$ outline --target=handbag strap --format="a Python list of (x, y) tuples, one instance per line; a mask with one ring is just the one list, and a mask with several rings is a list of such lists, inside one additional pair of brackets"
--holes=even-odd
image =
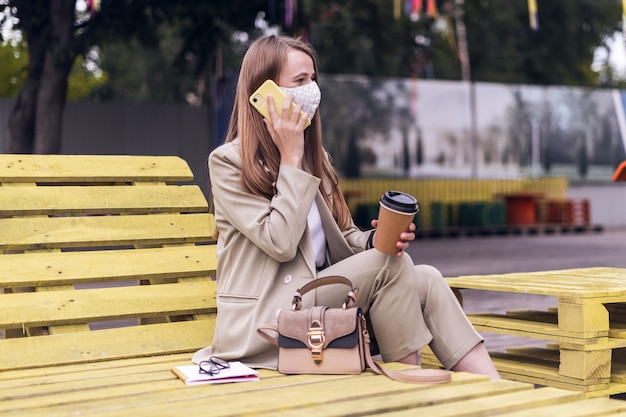
[(394, 380), (404, 382), (411, 382), (421, 384), (443, 384), (452, 380), (452, 371), (445, 369), (423, 369), (421, 368), (407, 369), (400, 371), (393, 371), (386, 369), (381, 366), (372, 358), (372, 354), (370, 350), (370, 333), (367, 329), (367, 322), (364, 315), (361, 312), (360, 317), (363, 336), (363, 342), (365, 353), (365, 362), (375, 373), (384, 375)]
[(426, 383), (437, 384), (450, 382), (452, 371), (444, 369), (427, 369), (417, 368), (398, 371), (392, 371), (386, 369), (373, 360), (370, 351), (370, 340), (368, 331), (364, 329), (365, 349), (365, 354), (367, 366), (373, 370), (376, 374), (382, 374), (394, 380), (410, 383)]
[(272, 331), (278, 334), (278, 326), (269, 324), (263, 324), (257, 327), (257, 333), (273, 345), (278, 347), (278, 340), (277, 336), (274, 337), (268, 334), (267, 331)]
[(315, 279), (309, 282), (302, 287), (296, 290), (292, 302), (292, 307), (293, 311), (301, 309), (302, 296), (312, 290), (325, 285), (338, 284), (342, 284), (351, 288), (344, 301), (343, 306), (343, 310), (353, 307), (358, 295), (358, 288), (355, 288), (352, 283), (348, 278), (341, 276), (329, 276)]
[(417, 368), (398, 371), (393, 371), (385, 369), (372, 359), (370, 348), (370, 337), (366, 322), (365, 317), (362, 313), (360, 316), (362, 327), (366, 365), (378, 374), (383, 374), (391, 379), (403, 382), (416, 383), (430, 383), (434, 384), (450, 382), (452, 371), (444, 369), (427, 369)]

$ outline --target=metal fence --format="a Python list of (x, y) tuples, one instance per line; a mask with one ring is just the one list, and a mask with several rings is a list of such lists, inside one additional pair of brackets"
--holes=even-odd
[[(177, 155), (186, 160), (194, 173), (194, 182), (206, 192), (208, 184), (206, 161), (210, 151), (214, 146), (213, 139), (214, 135), (213, 122), (214, 118), (208, 108), (179, 105), (166, 105), (76, 102), (68, 104), (65, 110), (61, 154), (118, 154), (141, 155)], [(4, 151), (8, 120), (13, 104), (12, 100), (0, 99), (0, 152)]]

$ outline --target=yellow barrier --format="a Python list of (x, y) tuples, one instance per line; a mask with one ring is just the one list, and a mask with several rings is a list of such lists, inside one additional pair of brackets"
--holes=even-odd
[(544, 177), (546, 178), (518, 179), (381, 179), (374, 178), (352, 179), (341, 179), (342, 187), (349, 197), (349, 204), (353, 214), (358, 206), (376, 204), (383, 193), (388, 190), (394, 190), (406, 192), (416, 197), (420, 205), (419, 220), (420, 229), (431, 229), (431, 204), (435, 202), (446, 203), (471, 202), (493, 202), (500, 201), (499, 196), (503, 194), (534, 192), (543, 193), (546, 199), (562, 200), (566, 198), (568, 183), (566, 177)]

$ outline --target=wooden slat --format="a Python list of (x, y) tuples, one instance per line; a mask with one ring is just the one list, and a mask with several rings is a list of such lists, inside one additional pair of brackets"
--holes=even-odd
[(549, 311), (520, 310), (506, 311), (506, 316), (510, 318), (515, 318), (523, 320), (534, 321), (546, 323), (558, 324), (558, 315), (556, 309)]
[[(155, 363), (139, 367), (110, 369), (105, 372), (92, 371), (92, 376), (82, 373), (78, 376), (63, 375), (59, 378), (52, 376), (37, 378), (26, 378), (15, 383), (8, 381), (0, 382), (0, 404), (15, 398), (29, 398), (32, 402), (47, 396), (53, 396), (57, 398), (51, 398), (47, 405), (53, 405), (60, 395), (74, 394), (72, 400), (76, 401), (80, 398), (79, 391), (86, 391), (98, 389), (105, 389), (110, 387), (123, 385), (127, 387), (144, 383), (148, 385), (164, 381), (171, 382), (172, 378), (168, 373), (168, 367), (179, 365), (174, 363)], [(35, 385), (38, 389), (34, 390)]]
[[(456, 404), (457, 406), (471, 402), (473, 398), (515, 392), (524, 392), (533, 388), (529, 386), (511, 381), (483, 382), (468, 384), (448, 384), (444, 386), (430, 385), (402, 385), (374, 376), (374, 377), (332, 381), (288, 387), (290, 394), (286, 397), (284, 388), (270, 389), (219, 396), (221, 401), (211, 408), (211, 416), (251, 415), (256, 416), (288, 416), (296, 414), (328, 416), (363, 415), (361, 416), (384, 415), (393, 410), (410, 409), (412, 414), (421, 414), (421, 410), (428, 410), (430, 405)], [(201, 397), (183, 400), (176, 399), (163, 405), (170, 410), (177, 409), (185, 415), (199, 415), (203, 406)], [(142, 406), (139, 416), (150, 416), (157, 412), (158, 407), (154, 405)], [(174, 412), (164, 414), (174, 416)], [(107, 413), (108, 417), (114, 413)]]
[[(577, 393), (560, 390), (548, 387), (544, 387), (530, 391), (525, 391), (493, 396), (488, 396), (463, 402), (462, 407), (462, 414), (467, 417), (493, 415), (505, 412), (520, 410), (527, 410), (528, 414), (532, 416), (532, 409), (549, 405), (566, 403), (575, 401), (581, 398)], [(459, 405), (454, 403), (447, 403), (424, 408), (423, 412), (430, 417), (455, 417), (459, 415)], [(392, 417), (411, 416), (410, 410), (404, 410), (385, 414), (385, 416)]]
[[(157, 382), (153, 389), (148, 392), (149, 384), (143, 386), (136, 384), (126, 388), (126, 392), (112, 386), (107, 389), (97, 390), (95, 394), (83, 391), (73, 397), (79, 402), (73, 406), (46, 407), (54, 415), (62, 415), (71, 410), (79, 410), (86, 415), (110, 416), (129, 415), (145, 416), (152, 415), (166, 416), (195, 415), (227, 416), (240, 415), (280, 415), (281, 411), (288, 411), (292, 414), (299, 411), (299, 415), (327, 415), (310, 413), (309, 409), (316, 411), (315, 405), (335, 405), (330, 415), (337, 415), (340, 410), (346, 416), (346, 409), (363, 400), (362, 415), (374, 415), (379, 410), (389, 409), (389, 403), (384, 399), (391, 395), (390, 401), (398, 400), (400, 405), (427, 403), (429, 393), (435, 396), (430, 401), (445, 401), (446, 392), (450, 402), (455, 400), (454, 392), (459, 392), (461, 398), (471, 396), (471, 391), (479, 392), (492, 389), (496, 392), (529, 389), (529, 385), (517, 383), (490, 384), (481, 377), (467, 374), (460, 375), (451, 383), (444, 386), (413, 384), (400, 384), (368, 372), (358, 376), (338, 375), (279, 375), (275, 372), (261, 371), (261, 381), (244, 384), (229, 384), (199, 387), (186, 387), (179, 381), (172, 380), (171, 386), (166, 382)], [(215, 401), (208, 411), (206, 405), (207, 397)], [(98, 393), (105, 398), (86, 400), (83, 396), (95, 397)]]
[[(60, 325), (156, 316), (163, 315), (178, 315), (202, 313), (215, 313), (215, 286), (208, 276), (205, 281), (170, 284), (133, 286), (79, 290), (8, 294), (0, 295), (0, 328), (8, 328)], [(22, 308), (27, 305), (28, 309)]]
[(619, 349), (621, 350), (614, 350), (612, 356), (612, 367), (611, 378), (613, 382), (621, 383), (626, 384), (626, 351)]
[(170, 279), (208, 275), (215, 272), (217, 264), (215, 252), (217, 245), (182, 245), (163, 248), (74, 252), (11, 254), (0, 256), (0, 287), (29, 287), (68, 284), (78, 284), (146, 279)]
[(564, 376), (559, 373), (558, 364), (552, 361), (539, 358), (529, 358), (526, 356), (507, 353), (495, 352), (491, 352), (491, 356), (499, 371), (526, 377), (525, 381), (541, 384), (545, 384), (549, 380), (551, 386), (556, 386), (561, 388), (576, 389), (581, 391), (588, 390), (597, 389), (602, 386), (607, 386), (609, 378), (589, 378), (585, 380)]
[(507, 348), (506, 351), (507, 354), (511, 354), (521, 358), (525, 357), (532, 361), (533, 360), (538, 360), (542, 361), (551, 362), (557, 367), (560, 359), (560, 353), (557, 345), (557, 348), (551, 347), (546, 348), (530, 347), (521, 347)]
[(484, 290), (557, 296), (562, 298), (571, 296), (573, 300), (582, 299), (601, 299), (605, 302), (618, 302), (626, 297), (626, 269), (620, 268), (585, 268), (567, 270), (534, 272), (528, 273), (516, 273), (476, 276), (468, 276), (446, 279), (450, 286), (454, 288), (468, 288)]
[(349, 415), (357, 410), (362, 415), (385, 415), (389, 412), (406, 409), (411, 409), (417, 414), (422, 414), (421, 409), (440, 404), (453, 403), (460, 407), (468, 401), (489, 395), (496, 396), (507, 393), (525, 391), (529, 387), (511, 383), (512, 381), (501, 381), (497, 382), (485, 381), (485, 382), (446, 387), (442, 386), (434, 387), (429, 390), (422, 390), (416, 391), (410, 390), (385, 394), (384, 397), (373, 395), (363, 398), (357, 396), (339, 403), (327, 401), (300, 407), (294, 407), (289, 410), (261, 410), (255, 415), (269, 415), (279, 417), (293, 415), (295, 409), (304, 409), (308, 415), (315, 415), (333, 417)]
[[(595, 398), (590, 400), (570, 402), (562, 404), (551, 405), (538, 408), (532, 409), (532, 417), (573, 417), (606, 416), (614, 416), (626, 411), (626, 402), (612, 400), (605, 398)], [(499, 417), (529, 417), (529, 412), (527, 409), (499, 415)]]
[(474, 314), (468, 314), (468, 317), (477, 330), (489, 331), (494, 329), (498, 330), (499, 334), (502, 329), (502, 334), (521, 335), (526, 337), (559, 341), (561, 338), (557, 324), (525, 320), (498, 314), (484, 313), (478, 313)]
[[(578, 378), (567, 377), (561, 373), (559, 367), (560, 363), (557, 350), (557, 357), (551, 349), (527, 348), (512, 348), (505, 353), (499, 352), (489, 352), (501, 376), (505, 378), (542, 385), (547, 385), (559, 388), (583, 392), (586, 398), (605, 396), (626, 392), (626, 377), (622, 377), (625, 372), (614, 369), (611, 375), (610, 381), (606, 378), (599, 378), (589, 377), (585, 380)], [(421, 352), (422, 366), (429, 368), (438, 368), (442, 366), (429, 348), (425, 347)]]
[(86, 332), (0, 340), (0, 370), (6, 370), (103, 360), (130, 357), (194, 351), (210, 344), (214, 328), (215, 315), (210, 319), (118, 328)]
[(205, 242), (212, 240), (212, 216), (206, 213), (178, 215), (159, 214), (153, 215), (104, 216), (46, 218), (16, 218), (0, 219), (0, 249), (10, 250), (85, 247), (116, 245), (145, 245)]
[[(171, 367), (179, 365), (189, 365), (191, 354), (186, 354), (156, 356), (145, 358), (135, 358), (60, 367), (39, 368), (36, 370), (6, 371), (0, 375), (6, 374), (10, 376), (0, 383), (0, 413), (18, 405), (23, 409), (38, 408), (49, 411), (48, 415), (71, 414), (78, 408), (84, 410), (85, 414), (91, 414), (104, 407), (111, 406), (118, 409), (127, 408), (120, 403), (144, 395), (149, 403), (158, 403), (171, 392), (181, 390), (181, 396), (198, 394), (197, 387), (187, 387), (170, 372)], [(276, 372), (260, 370), (262, 381), (248, 388), (257, 388), (278, 385), (271, 379), (286, 378)], [(241, 388), (241, 384), (228, 384), (218, 387), (203, 387), (216, 389), (223, 393)], [(290, 378), (294, 384), (302, 383), (308, 380), (307, 376)], [(349, 377), (344, 375), (326, 376), (327, 379), (339, 379)], [(37, 370), (41, 371), (40, 378), (36, 375)], [(17, 401), (10, 402), (13, 397), (17, 397)], [(51, 411), (52, 406), (58, 406)]]
[(54, 366), (15, 370), (6, 370), (0, 373), (0, 391), (11, 388), (34, 385), (36, 381), (42, 381), (41, 384), (94, 379), (111, 374), (112, 376), (133, 373), (141, 373), (144, 367), (158, 366), (162, 369), (168, 369), (174, 365), (189, 364), (190, 357), (189, 352), (155, 356), (140, 356), (115, 360)]
[(29, 187), (0, 187), (0, 216), (46, 215), (71, 214), (79, 213), (84, 214), (135, 214), (169, 212), (207, 212), (208, 205), (200, 188), (196, 186), (188, 185), (184, 186), (148, 186), (144, 187), (126, 186), (51, 186)]
[(180, 158), (171, 156), (68, 155), (6, 155), (0, 155), (0, 182), (117, 182), (140, 181), (164, 181), (168, 182), (189, 181), (193, 179), (193, 174), (185, 161)]
[(541, 339), (574, 343), (581, 345), (605, 343), (608, 342), (608, 330), (590, 330), (586, 332), (575, 333), (561, 330), (557, 324), (527, 320), (496, 314), (485, 313), (481, 314), (468, 314), (470, 320), (478, 330), (491, 331), (496, 331), (499, 333)]

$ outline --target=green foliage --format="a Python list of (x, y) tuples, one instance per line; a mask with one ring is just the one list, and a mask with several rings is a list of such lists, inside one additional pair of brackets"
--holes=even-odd
[[(0, 97), (7, 98), (15, 98), (19, 92), (27, 75), (28, 59), (28, 52), (23, 42), (16, 45), (7, 43), (0, 46), (0, 62), (4, 63), (0, 67)], [(104, 83), (107, 79), (107, 75), (96, 76), (93, 72), (88, 71), (84, 66), (84, 61), (82, 57), (77, 59), (70, 74), (68, 90), (68, 100), (79, 100), (89, 96), (93, 90)]]
[(146, 101), (158, 103), (175, 101), (184, 102), (186, 91), (195, 91), (194, 78), (189, 74), (182, 70), (174, 64), (182, 42), (172, 26), (164, 25), (159, 30), (160, 35), (156, 45), (146, 45), (137, 39), (109, 42), (102, 46), (100, 64), (102, 68), (108, 75), (107, 82), (94, 91), (91, 98), (101, 101), (117, 100), (122, 101)]
[[(251, 39), (259, 35), (254, 25), (257, 13), (263, 12), (272, 24), (283, 24), (284, 3), (261, 0), (240, 0), (199, 2), (195, 0), (161, 0), (122, 2), (114, 0), (102, 0), (100, 10), (92, 17), (85, 17), (75, 29), (74, 55), (83, 56), (96, 44), (101, 48), (101, 65), (108, 77), (91, 78), (75, 63), (70, 90), (70, 99), (88, 96), (95, 100), (189, 101), (190, 96), (203, 103), (208, 102), (211, 75), (222, 70), (237, 69), (246, 44), (233, 43), (232, 34), (238, 31), (247, 32)], [(467, 32), (473, 80), (509, 83), (598, 86), (623, 86), (610, 69), (605, 70), (602, 78), (590, 69), (594, 50), (603, 44), (605, 38), (619, 28), (622, 13), (619, 2), (611, 0), (554, 0), (538, 2), (539, 31), (529, 28), (527, 0), (474, 0), (465, 2), (464, 17)], [(293, 27), (281, 27), (283, 33), (308, 36), (317, 50), (321, 72), (360, 74), (372, 76), (460, 79), (460, 65), (456, 50), (453, 0), (437, 0), (438, 20), (423, 14), (417, 20), (409, 18), (403, 9), (400, 19), (394, 17), (393, 2), (386, 0), (299, 0)], [(0, 48), (3, 65), (0, 69), (0, 94), (13, 97), (25, 75), (27, 61), (23, 52), (15, 59), (9, 45)], [(14, 7), (21, 20), (16, 27), (27, 34), (40, 32), (46, 28), (47, 1), (40, 5), (23, 0), (6, 0), (0, 8)]]
[[(591, 86), (603, 85), (616, 87), (620, 83), (609, 74), (604, 81), (599, 80), (599, 74), (591, 70), (595, 48), (602, 46), (606, 38), (621, 27), (621, 4), (616, 0), (547, 0), (538, 2), (539, 31), (530, 29), (527, 0), (474, 0), (465, 2), (464, 14), (473, 80), (508, 83)], [(320, 57), (321, 71), (329, 73), (348, 73), (378, 76), (406, 76), (416, 75), (420, 78), (460, 79), (460, 63), (457, 56), (455, 39), (456, 35), (453, 0), (440, 0), (436, 2), (440, 18), (434, 19), (423, 14), (414, 22), (403, 11), (401, 19), (393, 19), (393, 2), (386, 0), (346, 0), (339, 3), (332, 0), (304, 0), (309, 20), (311, 39)]]
[[(238, 51), (237, 45), (232, 42), (232, 35), (236, 30), (253, 32), (256, 14), (267, 7), (267, 2), (259, 0), (250, 1), (238, 0), (212, 2), (154, 0), (135, 10), (131, 4), (120, 8), (126, 11), (124, 15), (112, 13), (114, 5), (103, 2), (101, 16), (95, 16), (106, 23), (99, 34), (102, 69), (109, 74), (108, 81), (90, 96), (95, 100), (208, 103), (210, 98), (211, 76), (225, 68), (238, 68), (243, 51)], [(130, 19), (125, 14), (134, 14), (136, 18)]]
[(538, 2), (539, 30), (535, 31), (529, 28), (527, 2), (520, 0), (507, 2), (506, 6), (495, 0), (465, 1), (466, 22), (473, 80), (510, 83), (593, 86), (598, 84), (598, 74), (591, 70), (595, 49), (603, 44), (604, 39), (618, 30), (621, 19), (621, 3), (605, 0), (554, 0)]
[[(453, 53), (450, 49), (446, 33), (434, 31), (435, 20), (426, 17), (414, 22), (404, 16), (399, 19), (394, 19), (392, 2), (385, 0), (348, 0), (341, 2), (339, 7), (334, 0), (304, 1), (309, 17), (311, 40), (319, 55), (321, 71), (329, 73), (348, 73), (378, 76), (407, 76), (417, 73), (428, 73), (426, 65), (435, 62), (449, 62)], [(442, 73), (450, 76), (459, 74), (458, 69), (441, 68)], [(419, 46), (415, 40), (418, 36), (425, 37), (429, 46)]]
[(104, 73), (98, 75), (86, 69), (84, 65), (84, 59), (80, 56), (74, 64), (68, 80), (68, 86), (67, 99), (70, 101), (75, 101), (83, 99), (90, 96), (94, 90), (103, 85), (108, 80), (108, 74)]
[(28, 57), (26, 49), (22, 44), (14, 45), (10, 43), (0, 44), (0, 62), (3, 62), (0, 66), (0, 97), (7, 98), (12, 98), (16, 97), (20, 89), (27, 74)]

